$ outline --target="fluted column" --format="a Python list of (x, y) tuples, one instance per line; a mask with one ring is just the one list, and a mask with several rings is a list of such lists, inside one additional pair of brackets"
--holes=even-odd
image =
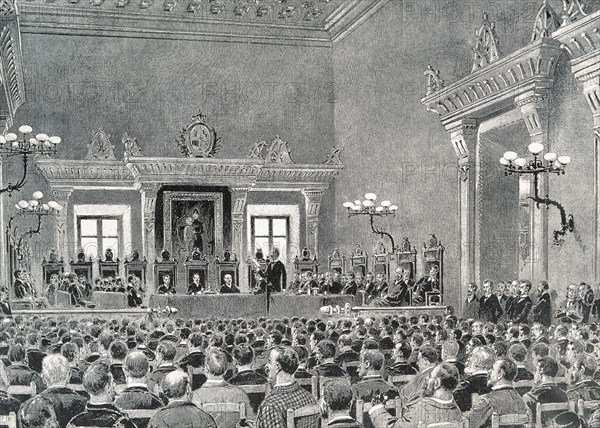
[[(536, 192), (535, 183), (532, 176), (521, 177), (520, 183), (524, 190), (521, 194), (520, 209), (530, 211), (520, 216), (525, 224), (520, 224), (523, 242), (520, 250), (527, 253), (519, 257), (519, 269), (523, 277), (530, 278), (535, 283), (541, 280), (548, 280), (548, 212), (542, 204), (538, 209), (535, 202), (526, 198), (534, 196)], [(542, 143), (547, 151), (551, 151), (549, 136), (549, 93), (537, 93), (531, 92), (518, 97), (515, 101), (520, 110), (530, 136), (530, 143)], [(537, 192), (539, 197), (545, 198), (549, 191), (549, 184), (546, 174), (539, 174), (538, 179), (538, 185)]]
[(142, 184), (140, 187), (143, 224), (142, 231), (142, 245), (143, 253), (148, 262), (147, 279), (147, 283), (146, 287), (149, 294), (155, 292), (154, 264), (156, 259), (156, 244), (155, 223), (156, 219), (155, 214), (156, 201), (157, 195), (160, 185), (156, 184)]
[(312, 257), (318, 256), (318, 252), (319, 236), (318, 232), (319, 226), (319, 216), (322, 198), (324, 191), (323, 189), (303, 189), (302, 192), (305, 198), (306, 228), (306, 246), (311, 253)]
[(246, 259), (247, 255), (245, 250), (243, 233), (244, 219), (248, 189), (249, 188), (230, 188), (231, 195), (232, 215), (232, 225), (231, 248), (231, 252), (236, 255), (240, 262), (239, 277), (239, 286), (242, 292), (249, 291), (248, 273), (244, 263), (241, 262)]
[(54, 222), (54, 243), (59, 259), (63, 256), (65, 263), (69, 263), (70, 259), (74, 257), (79, 248), (71, 248), (68, 234), (69, 230), (73, 230), (73, 235), (75, 238), (72, 245), (77, 246), (76, 225), (71, 228), (69, 226), (69, 217), (68, 213), (70, 209), (69, 200), (73, 190), (72, 188), (64, 187), (52, 188), (53, 199), (64, 208), (56, 215)]
[(477, 209), (476, 186), (477, 177), (476, 170), (476, 151), (478, 127), (477, 121), (473, 119), (463, 119), (446, 126), (446, 130), (450, 133), (451, 142), (458, 159), (458, 178), (459, 196), (458, 207), (460, 246), (458, 253), (460, 258), (459, 302), (463, 301), (462, 294), (468, 282), (478, 281), (479, 272), (479, 261), (478, 240), (476, 234)]

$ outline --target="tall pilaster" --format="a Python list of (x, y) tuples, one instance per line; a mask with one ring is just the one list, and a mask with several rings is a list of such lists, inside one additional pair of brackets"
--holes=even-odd
[(141, 202), (143, 223), (142, 232), (142, 243), (143, 253), (148, 262), (147, 277), (147, 283), (146, 287), (148, 295), (155, 292), (154, 265), (156, 258), (156, 251), (155, 212), (157, 195), (160, 185), (152, 183), (150, 184), (142, 184), (139, 190), (141, 194)]
[(319, 236), (318, 232), (319, 226), (319, 216), (322, 198), (324, 191), (323, 189), (303, 189), (302, 192), (305, 198), (306, 228), (306, 246), (311, 253), (311, 257), (318, 256), (318, 252)]
[[(52, 187), (53, 199), (63, 207), (55, 218), (54, 237), (54, 243), (59, 258), (64, 257), (65, 263), (69, 263), (70, 259), (75, 257), (76, 252), (78, 251), (76, 239), (76, 224), (72, 228), (68, 227), (69, 219), (68, 213), (70, 209), (69, 200), (74, 188), (64, 187)], [(73, 241), (70, 240), (68, 235), (69, 230), (73, 230)]]
[(450, 133), (451, 142), (458, 159), (458, 181), (459, 195), (458, 208), (460, 243), (459, 255), (460, 265), (459, 302), (463, 302), (462, 293), (468, 282), (477, 281), (479, 274), (479, 245), (476, 233), (477, 214), (478, 210), (476, 188), (477, 184), (476, 163), (476, 151), (478, 127), (477, 121), (473, 119), (463, 119), (446, 126), (446, 130)]
[[(537, 190), (535, 187), (536, 183), (532, 176), (522, 177), (521, 184), (527, 187), (520, 202), (520, 210), (527, 210), (520, 217), (525, 224), (521, 224), (522, 236), (528, 236), (528, 241), (522, 243), (522, 248), (528, 253), (519, 257), (520, 264), (519, 268), (525, 278), (530, 278), (535, 283), (541, 280), (547, 280), (548, 276), (548, 212), (543, 205), (538, 205), (527, 197), (532, 197), (537, 193), (538, 197), (545, 198), (549, 191), (548, 177), (544, 174), (538, 175)], [(551, 150), (549, 138), (549, 93), (536, 93), (532, 92), (521, 95), (515, 99), (515, 103), (519, 107), (530, 137), (530, 143), (542, 143), (547, 151)]]
[(248, 191), (248, 188), (230, 188), (232, 207), (232, 223), (231, 252), (236, 255), (240, 262), (239, 277), (239, 282), (238, 286), (243, 291), (250, 291), (248, 277), (248, 273), (244, 263), (241, 263), (247, 256), (244, 245), (243, 231), (245, 210)]

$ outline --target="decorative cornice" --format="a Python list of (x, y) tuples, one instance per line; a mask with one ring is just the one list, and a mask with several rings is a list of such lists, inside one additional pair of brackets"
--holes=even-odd
[[(171, 0), (122, 0), (112, 1), (96, 0), (88, 1), (82, 0), (56, 1), (31, 0), (20, 4), (24, 33), (66, 34), (167, 39), (177, 40), (234, 41), (247, 43), (320, 46), (331, 47), (332, 41), (340, 39), (383, 7), (390, 0), (332, 0), (308, 2), (301, 0), (274, 1), (266, 6), (253, 1), (241, 6), (240, 0), (226, 0), (215, 2), (192, 0), (177, 1)], [(221, 2), (224, 7), (215, 7)]]
[(569, 55), (571, 59), (572, 68), (572, 72), (578, 80), (583, 81), (596, 77), (600, 74), (600, 10), (599, 10), (572, 23), (553, 32), (552, 37), (560, 42), (562, 47)]
[(35, 159), (35, 163), (39, 171), (51, 185), (68, 186), (79, 189), (86, 188), (90, 189), (97, 188), (123, 188), (134, 189), (133, 182), (133, 176), (131, 172), (123, 162), (118, 160), (105, 160), (93, 159), (75, 160), (44, 158), (39, 157)]
[(545, 91), (553, 87), (553, 77), (558, 60), (561, 54), (560, 43), (551, 39), (545, 38), (530, 44), (508, 56), (504, 57), (456, 82), (446, 86), (422, 99), (422, 103), (431, 111), (438, 113), (444, 126), (465, 117), (480, 119), (513, 105), (515, 97), (530, 91)]
[(18, 20), (19, 18), (13, 3), (9, 1), (2, 1), (0, 9), (0, 80), (3, 88), (5, 105), (0, 110), (0, 127), (5, 131), (12, 126), (17, 109), (26, 101), (26, 95), (23, 74), (23, 66), (20, 29)]
[(327, 188), (332, 179), (345, 167), (340, 164), (336, 165), (322, 164), (265, 164), (260, 171), (256, 185), (257, 188), (278, 188), (290, 190), (301, 190), (307, 187), (314, 187), (320, 184), (323, 188)]

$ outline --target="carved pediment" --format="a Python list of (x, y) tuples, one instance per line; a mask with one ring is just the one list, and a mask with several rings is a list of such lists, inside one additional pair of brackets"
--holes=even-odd
[(249, 159), (261, 159), (265, 161), (265, 163), (284, 164), (293, 164), (294, 162), (291, 157), (291, 152), (288, 147), (288, 143), (278, 136), (277, 136), (269, 143), (263, 141), (255, 143), (249, 154)]
[(534, 26), (531, 39), (532, 42), (545, 37), (550, 37), (553, 32), (560, 27), (560, 19), (550, 4), (546, 0), (543, 3), (540, 7), (534, 21)]
[(482, 25), (476, 32), (476, 41), (475, 46), (473, 49), (473, 63), (472, 72), (485, 67), (500, 59), (501, 55), (499, 46), (500, 44), (495, 31), (495, 23), (490, 22), (487, 14), (484, 13)]
[(111, 143), (110, 138), (110, 134), (105, 133), (101, 126), (98, 131), (94, 134), (91, 142), (87, 145), (88, 149), (88, 152), (85, 159), (89, 159), (112, 160), (116, 159), (114, 154), (114, 150), (115, 146)]
[(126, 132), (124, 132), (122, 138), (122, 142), (125, 146), (125, 150), (124, 152), (126, 157), (138, 157), (143, 156), (141, 149), (136, 139), (132, 137)]

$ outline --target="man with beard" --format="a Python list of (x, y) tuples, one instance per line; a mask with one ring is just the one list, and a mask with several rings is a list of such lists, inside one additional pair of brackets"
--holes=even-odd
[(509, 319), (510, 309), (513, 302), (518, 298), (519, 292), (519, 281), (514, 279), (507, 287), (507, 297), (504, 310), (505, 310), (506, 318)]
[(497, 283), (495, 293), (503, 310), (504, 311), (505, 311), (505, 307), (506, 301), (508, 298), (508, 292), (506, 284), (504, 281), (501, 281)]
[(444, 422), (462, 421), (463, 417), (461, 411), (454, 400), (452, 393), (458, 382), (458, 373), (457, 368), (445, 362), (433, 367), (426, 380), (427, 384), (422, 398), (406, 409), (400, 418), (394, 418), (386, 411), (383, 405), (376, 405), (368, 412), (375, 427), (403, 428), (408, 427), (418, 427), (420, 423), (429, 424)]
[(382, 394), (388, 396), (388, 398), (395, 398), (398, 394), (395, 387), (384, 380), (380, 373), (385, 363), (385, 357), (382, 352), (375, 350), (366, 350), (361, 354), (358, 374), (361, 380), (352, 386), (355, 398), (368, 402)]
[(420, 279), (413, 287), (412, 302), (415, 305), (423, 305), (426, 303), (425, 298), (427, 292), (436, 291), (440, 291), (439, 274), (439, 269), (437, 265), (432, 265), (430, 269), (429, 275)]
[(374, 285), (374, 290), (371, 296), (370, 296), (372, 301), (373, 300), (380, 297), (386, 293), (387, 293), (387, 291), (389, 286), (385, 278), (383, 273), (377, 273), (376, 277), (376, 281)]
[(397, 268), (395, 272), (396, 275), (396, 279), (392, 285), (388, 288), (387, 292), (380, 297), (373, 300), (372, 305), (381, 307), (400, 306), (411, 304), (410, 303), (409, 291), (415, 283), (410, 280), (410, 271), (406, 270), (404, 272), (402, 268)]
[(271, 260), (266, 269), (267, 282), (271, 285), (273, 292), (281, 292), (283, 287), (287, 284), (287, 276), (285, 266), (279, 259), (280, 255), (280, 249), (274, 248), (271, 255)]
[(348, 274), (348, 281), (344, 286), (341, 292), (341, 294), (350, 295), (356, 295), (358, 291), (359, 285), (356, 279), (355, 278), (355, 274), (351, 272), (351, 273)]
[(365, 294), (365, 298), (367, 302), (371, 299), (375, 292), (376, 288), (376, 286), (373, 280), (373, 276), (372, 272), (368, 272), (365, 277), (365, 283), (364, 288)]
[(582, 314), (583, 318), (582, 323), (589, 323), (590, 316), (592, 307), (594, 302), (594, 294), (589, 285), (584, 282), (581, 282), (578, 288), (579, 295), (579, 299), (582, 303)]
[(491, 389), (487, 382), (488, 378), (488, 371), (492, 368), (496, 358), (496, 353), (491, 347), (483, 346), (479, 346), (473, 350), (468, 359), (467, 366), (465, 369), (466, 378), (462, 380), (454, 391), (454, 396), (461, 411), (465, 412), (471, 409), (472, 405), (472, 394), (476, 394), (481, 395), (489, 393)]
[(329, 293), (332, 294), (339, 294), (341, 293), (343, 288), (341, 275), (339, 272), (335, 271), (333, 273), (333, 279), (330, 288)]
[(497, 297), (493, 292), (493, 282), (490, 280), (486, 280), (483, 285), (484, 295), (480, 299), (479, 310), (479, 314), (478, 318), (482, 320), (482, 321), (491, 322), (495, 324), (502, 315), (503, 311)]
[(480, 300), (477, 297), (477, 284), (473, 283), (469, 283), (467, 286), (467, 298), (464, 305), (463, 312), (463, 318), (468, 320), (469, 319), (477, 319), (479, 315)]
[(193, 274), (193, 278), (191, 283), (189, 284), (188, 289), (188, 294), (191, 295), (198, 295), (204, 292), (205, 290), (205, 285), (201, 282), (200, 278), (200, 274), (196, 272), (196, 273)]
[(532, 308), (532, 321), (535, 323), (539, 323), (546, 327), (550, 326), (552, 322), (551, 309), (551, 301), (549, 291), (549, 285), (547, 281), (540, 281), (537, 289), (538, 293), (538, 297), (536, 303)]
[(566, 299), (561, 302), (557, 311), (556, 318), (560, 319), (564, 322), (580, 322), (583, 318), (583, 305), (581, 301), (577, 298), (577, 288), (576, 284), (570, 284), (567, 289)]
[(500, 359), (495, 362), (489, 375), (488, 386), (492, 387), (490, 392), (478, 398), (467, 415), (470, 428), (491, 427), (491, 413), (496, 413), (500, 416), (507, 414), (526, 414), (528, 410), (527, 406), (522, 398), (513, 387), (513, 381), (517, 373), (517, 367), (514, 362), (508, 359)]
[(575, 359), (568, 371), (568, 378), (570, 386), (566, 392), (569, 399), (575, 401), (582, 399), (585, 401), (593, 401), (600, 400), (600, 385), (592, 379), (597, 367), (596, 361), (591, 357), (587, 355), (578, 355)]
[(432, 346), (424, 345), (418, 351), (417, 363), (419, 370), (419, 374), (415, 375), (414, 379), (399, 389), (399, 394), (402, 399), (404, 405), (408, 407), (412, 405), (422, 397), (424, 392), (426, 389), (430, 373), (434, 368), (438, 359), (437, 351)]
[(531, 309), (532, 305), (532, 301), (528, 294), (531, 288), (531, 283), (526, 280), (520, 282), (519, 289), (520, 293), (518, 297), (511, 302), (510, 308), (508, 311), (508, 319), (515, 324), (522, 323), (527, 323), (529, 313)]

